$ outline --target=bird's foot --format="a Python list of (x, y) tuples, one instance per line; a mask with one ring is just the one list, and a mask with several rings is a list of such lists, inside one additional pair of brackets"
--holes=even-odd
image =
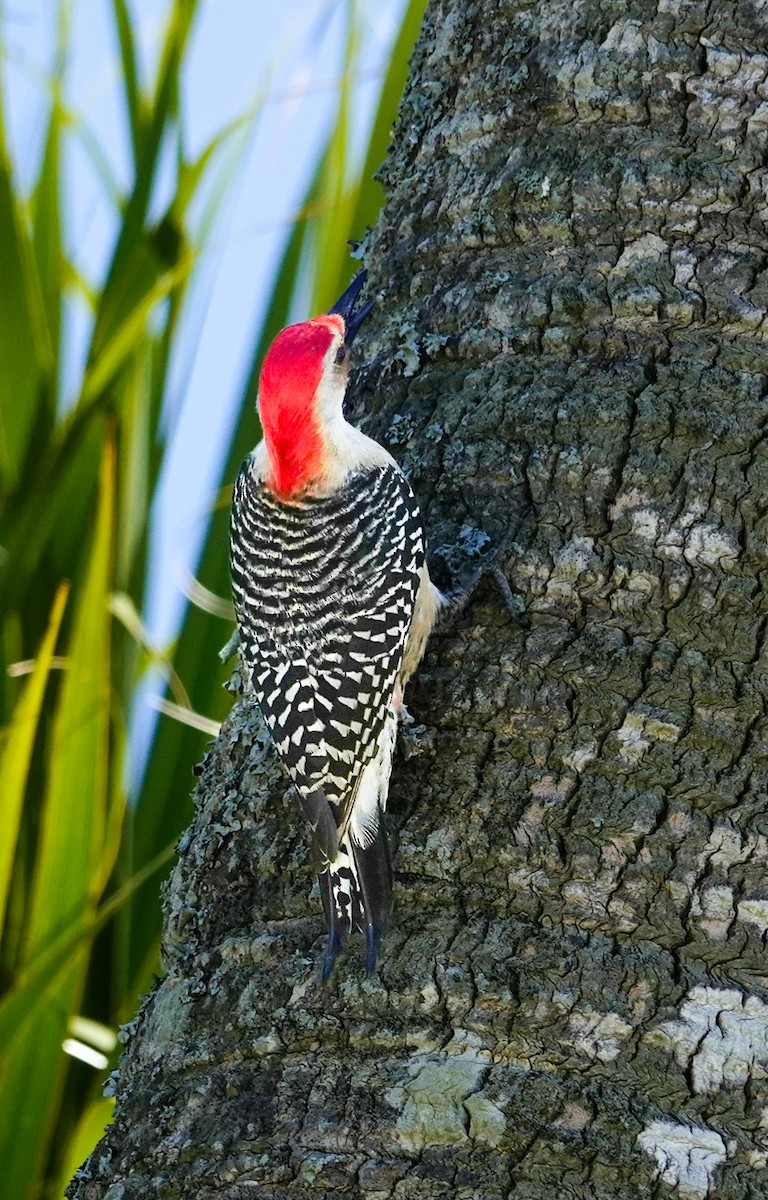
[(447, 603), (441, 614), (439, 622), (443, 627), (452, 625), (465, 612), (478, 589), (487, 576), (491, 577), (496, 585), (508, 614), (519, 627), (525, 629), (530, 627), (529, 618), (521, 607), (521, 599), (512, 589), (499, 561), (508, 545), (509, 539), (504, 537), (491, 552), (486, 555), (473, 574), (465, 587), (447, 595)]
[(428, 754), (434, 754), (435, 750), (433, 732), (424, 724), (417, 725), (413, 723), (399, 729), (399, 748), (403, 758), (407, 759)]

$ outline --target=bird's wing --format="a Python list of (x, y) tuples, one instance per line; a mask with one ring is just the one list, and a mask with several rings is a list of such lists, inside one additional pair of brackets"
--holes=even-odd
[(362, 768), (375, 753), (396, 684), (424, 559), (424, 540), (418, 507), (405, 477), (394, 464), (375, 466), (351, 476), (346, 486), (332, 496), (285, 503), (274, 497), (254, 475), (247, 462), (237, 481), (233, 499), (232, 574), (243, 661), (254, 692), (279, 753), (302, 795), (321, 790), (333, 806), (337, 825), (345, 825)]

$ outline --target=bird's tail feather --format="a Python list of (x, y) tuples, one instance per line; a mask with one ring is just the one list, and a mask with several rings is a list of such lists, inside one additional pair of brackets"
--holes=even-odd
[(375, 968), (378, 947), (387, 925), (390, 914), (393, 878), (392, 862), (383, 821), (380, 820), (377, 832), (372, 842), (364, 848), (354, 844), (349, 835), (341, 841), (337, 857), (330, 867), (319, 875), (320, 888), (328, 927), (328, 940), (322, 974), (324, 980), (330, 975), (336, 958), (347, 935), (354, 930), (362, 932), (366, 939), (366, 971), (370, 974)]
[(339, 849), (338, 831), (333, 813), (324, 792), (319, 787), (312, 790), (300, 789), (299, 794), (301, 804), (312, 834), (312, 852), (315, 868), (320, 871), (336, 859)]

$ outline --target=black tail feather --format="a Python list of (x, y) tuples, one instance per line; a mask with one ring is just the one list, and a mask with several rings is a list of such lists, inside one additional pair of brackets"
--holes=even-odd
[(319, 788), (311, 792), (300, 792), (299, 796), (304, 813), (312, 832), (312, 853), (315, 867), (319, 870), (334, 859), (338, 851), (338, 835), (334, 816), (324, 792)]
[(353, 851), (361, 893), (361, 913), (363, 928), (366, 938), (366, 952), (365, 965), (368, 975), (375, 970), (378, 947), (387, 927), (391, 911), (393, 876), (392, 862), (383, 821), (380, 821), (379, 828), (375, 839), (367, 848), (353, 847)]
[(322, 979), (327, 979), (347, 935), (354, 930), (362, 932), (366, 939), (365, 967), (369, 975), (375, 970), (378, 948), (387, 926), (390, 914), (393, 879), (392, 863), (384, 825), (382, 820), (373, 842), (364, 848), (355, 845), (346, 837), (340, 847), (339, 861), (318, 877), (328, 930), (328, 939), (322, 970)]
[(338, 906), (334, 901), (330, 869), (319, 874), (318, 879), (328, 932), (326, 948), (323, 962), (321, 979), (325, 981), (331, 974), (337, 957), (343, 945), (344, 937), (343, 917)]

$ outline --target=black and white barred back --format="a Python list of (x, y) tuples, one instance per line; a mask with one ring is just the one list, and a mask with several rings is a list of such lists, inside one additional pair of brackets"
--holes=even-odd
[(397, 681), (425, 557), (423, 529), (417, 504), (406, 478), (393, 463), (369, 467), (351, 476), (344, 488), (329, 496), (280, 501), (255, 477), (248, 458), (234, 486), (231, 545), (232, 578), (244, 668), (277, 749), (303, 796), (322, 791), (333, 809), (337, 827), (346, 827), (361, 772), (377, 751)]

